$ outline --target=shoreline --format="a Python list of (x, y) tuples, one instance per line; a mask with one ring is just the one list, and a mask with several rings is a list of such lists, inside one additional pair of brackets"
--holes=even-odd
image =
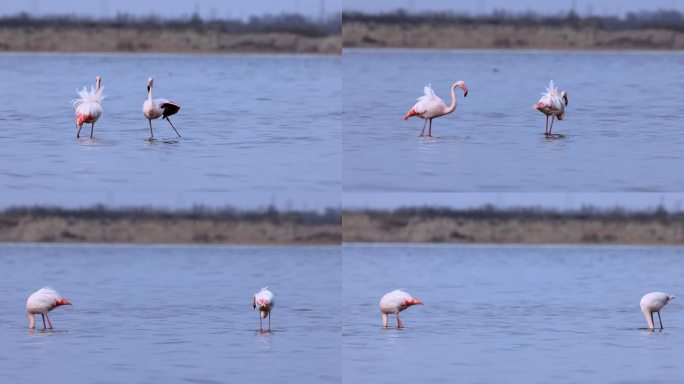
[(170, 211), (140, 208), (109, 209), (101, 207), (79, 209), (39, 208), (13, 208), (0, 212), (0, 244), (120, 244), (273, 246), (284, 245), (334, 246), (360, 244), (457, 244), (478, 246), (497, 245), (579, 245), (684, 246), (684, 213), (668, 213), (663, 210), (640, 212), (587, 210), (560, 212), (535, 209), (521, 209), (503, 210), (487, 207), (464, 210), (456, 210), (445, 208), (408, 208), (391, 211), (375, 210), (342, 211), (331, 209), (324, 212), (279, 212), (273, 209), (262, 211), (243, 212), (230, 209), (214, 210), (202, 208), (182, 211)]
[(460, 49), (499, 49), (511, 51), (524, 50), (573, 51), (577, 50), (598, 51), (629, 51), (634, 50), (655, 51), (684, 51), (684, 31), (654, 28), (644, 29), (611, 30), (590, 26), (578, 28), (567, 26), (500, 24), (496, 25), (483, 22), (440, 24), (432, 25), (421, 22), (414, 23), (400, 22), (393, 23), (347, 20), (343, 20), (342, 48), (388, 48), (445, 50)]
[(279, 212), (272, 210), (260, 212), (210, 211), (182, 211), (172, 212), (156, 210), (132, 209), (110, 210), (99, 208), (76, 210), (48, 208), (17, 208), (0, 212), (0, 243), (54, 243), (168, 244), (297, 245), (338, 245), (342, 238), (339, 212), (332, 210), (323, 213), (301, 212)]
[(404, 243), (427, 244), (474, 244), (597, 245), (643, 245), (648, 246), (669, 245), (673, 246), (684, 245), (684, 215), (658, 212), (649, 213), (599, 212), (586, 213), (570, 212), (552, 212), (528, 210), (514, 211), (501, 211), (484, 209), (459, 211), (453, 210), (408, 209), (393, 211), (344, 211), (343, 216), (343, 243)]
[(277, 54), (341, 55), (342, 35), (333, 35), (314, 37), (284, 32), (252, 33), (233, 33), (218, 31), (201, 31), (189, 29), (168, 29), (148, 30), (137, 28), (85, 27), (16, 27), (0, 26), (0, 52), (91, 53), (156, 53), (179, 54)]

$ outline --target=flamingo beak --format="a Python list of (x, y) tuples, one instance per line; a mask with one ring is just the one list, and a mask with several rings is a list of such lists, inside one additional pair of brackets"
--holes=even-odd
[(420, 300), (413, 298), (414, 299), (410, 299), (406, 300), (406, 304), (410, 306), (413, 305), (424, 305), (424, 303)]
[(147, 89), (148, 93), (150, 91), (150, 87), (148, 84)]
[(464, 97), (467, 97), (468, 93), (468, 88), (465, 86), (463, 86), (464, 93)]

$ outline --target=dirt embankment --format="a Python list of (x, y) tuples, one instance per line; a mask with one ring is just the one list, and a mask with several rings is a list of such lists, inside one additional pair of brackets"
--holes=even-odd
[(608, 30), (595, 27), (574, 28), (569, 26), (554, 27), (541, 25), (526, 26), (501, 24), (501, 25), (482, 24), (454, 25), (443, 24), (433, 25), (425, 23), (412, 24), (404, 23), (386, 24), (369, 22), (343, 21), (343, 48), (413, 48), (436, 49), (524, 49), (593, 50), (680, 50), (684, 49), (684, 31), (659, 29)]
[(655, 214), (631, 215), (597, 214), (586, 215), (574, 214), (553, 214), (527, 213), (515, 214), (459, 211), (436, 213), (371, 211), (373, 212), (343, 212), (343, 242), (472, 243), (574, 244), (684, 244), (684, 216)]
[(252, 214), (225, 214), (219, 213), (203, 214), (141, 211), (122, 212), (102, 210), (81, 211), (57, 210), (13, 210), (0, 213), (0, 242), (68, 242), (109, 243), (192, 243), (217, 244), (339, 244), (342, 239), (339, 212), (318, 215), (309, 213), (279, 213), (271, 212)]
[(336, 55), (341, 53), (341, 36), (309, 37), (285, 32), (236, 34), (219, 31), (199, 31), (191, 29), (162, 29), (156, 30), (132, 28), (88, 27), (16, 27), (5, 26), (0, 28), (0, 51), (88, 52), (149, 52), (172, 53), (272, 53), (323, 54)]

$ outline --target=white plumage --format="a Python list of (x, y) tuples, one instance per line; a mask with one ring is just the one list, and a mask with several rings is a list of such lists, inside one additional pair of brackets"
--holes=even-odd
[(653, 313), (657, 313), (659, 318), (660, 326), (661, 330), (663, 327), (662, 322), (660, 314), (660, 310), (671, 300), (675, 298), (675, 296), (666, 293), (660, 292), (651, 292), (643, 296), (640, 302), (640, 307), (646, 318), (647, 324), (649, 329), (654, 329)]
[(105, 97), (103, 93), (104, 87), (101, 86), (101, 77), (96, 75), (96, 85), (89, 90), (85, 87), (81, 90), (75, 90), (80, 97), (72, 101), (73, 106), (75, 107), (76, 120), (77, 128), (78, 126), (77, 138), (79, 138), (81, 129), (84, 123), (91, 123), (91, 134), (90, 136), (92, 139), (94, 127), (94, 123), (97, 122), (103, 111), (101, 105), (101, 104)]
[(383, 327), (387, 327), (388, 323), (388, 314), (396, 314), (397, 320), (397, 327), (402, 329), (403, 325), (398, 314), (412, 305), (423, 304), (423, 302), (414, 298), (406, 292), (400, 289), (388, 293), (383, 296), (380, 301), (380, 309), (382, 317)]
[(28, 299), (27, 298), (26, 308), (29, 318), (29, 328), (34, 328), (35, 324), (35, 315), (40, 313), (43, 317), (43, 321), (44, 329), (46, 329), (45, 324), (45, 319), (47, 318), (50, 330), (52, 329), (52, 325), (47, 314), (52, 310), (59, 306), (66, 305), (72, 305), (69, 301), (65, 299), (52, 287), (46, 286), (30, 295)]
[[(546, 92), (543, 92), (541, 97), (537, 103), (533, 105), (533, 109), (535, 109), (546, 115), (547, 119), (546, 124), (546, 135), (550, 135), (553, 127), (554, 118), (561, 120), (564, 118), (565, 108), (568, 103), (568, 96), (566, 91), (559, 92), (553, 80), (551, 80), (549, 85), (546, 89)], [(549, 130), (548, 119), (550, 115), (552, 119), (550, 128)]]
[(432, 119), (452, 113), (456, 109), (457, 103), (455, 92), (455, 88), (459, 87), (463, 89), (464, 93), (464, 98), (468, 93), (468, 89), (463, 81), (458, 81), (451, 86), (451, 105), (447, 106), (442, 99), (436, 95), (430, 84), (426, 85), (424, 88), (424, 95), (419, 97), (413, 107), (404, 115), (404, 121), (413, 116), (419, 117), (425, 120), (420, 136), (423, 136), (426, 124), (429, 122), (429, 129), (428, 136), (431, 136), (431, 127)]
[(167, 120), (179, 138), (181, 136), (170, 121), (169, 116), (176, 114), (180, 109), (180, 105), (166, 99), (152, 99), (153, 82), (153, 78), (148, 78), (148, 84), (147, 88), (148, 92), (148, 98), (143, 102), (142, 111), (144, 115), (148, 120), (149, 124), (151, 139), (154, 137), (152, 129), (151, 120), (161, 117)]
[(270, 333), (270, 324), (271, 316), (270, 316), (272, 309), (275, 305), (274, 294), (268, 290), (268, 287), (264, 287), (258, 292), (254, 294), (253, 299), (253, 307), (259, 309), (260, 317), (260, 331), (263, 331), (262, 323), (262, 319), (268, 317), (269, 319), (269, 325), (268, 330)]

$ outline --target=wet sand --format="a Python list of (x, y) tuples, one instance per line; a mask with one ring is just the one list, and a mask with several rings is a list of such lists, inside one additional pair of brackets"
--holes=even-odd
[(418, 243), (478, 243), (567, 244), (684, 244), (684, 215), (658, 212), (626, 214), (612, 213), (555, 213), (539, 211), (517, 212), (477, 210), (468, 211), (434, 210), (415, 209), (403, 211), (345, 211), (343, 215), (343, 242), (395, 242)]

